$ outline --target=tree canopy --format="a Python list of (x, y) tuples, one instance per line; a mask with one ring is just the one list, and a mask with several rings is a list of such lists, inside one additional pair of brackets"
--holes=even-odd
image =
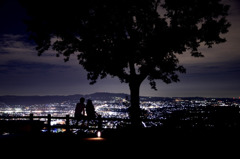
[[(88, 72), (88, 78), (93, 84), (99, 77), (103, 78), (109, 75), (119, 78), (123, 82), (129, 83), (131, 76), (136, 75), (143, 80), (147, 77), (152, 87), (155, 88), (155, 79), (160, 79), (167, 83), (179, 81), (177, 72), (185, 72), (184, 68), (178, 64), (178, 60), (175, 54), (181, 54), (190, 49), (191, 55), (197, 57), (202, 56), (202, 53), (197, 50), (202, 42), (209, 47), (215, 44), (221, 43), (226, 40), (219, 35), (227, 32), (230, 25), (225, 18), (228, 13), (229, 6), (220, 3), (220, 0), (133, 0), (106, 0), (68, 1), (32, 1), (20, 0), (27, 10), (32, 19), (27, 22), (29, 31), (31, 32), (31, 38), (36, 42), (39, 55), (50, 48), (50, 47), (58, 52), (57, 56), (64, 55), (66, 61), (70, 58), (71, 54), (78, 53), (79, 62)], [(58, 39), (53, 42), (52, 38)]]
[[(63, 1), (47, 1), (37, 0), (33, 1), (19, 0), (23, 4), (31, 18), (26, 23), (32, 39), (36, 42), (39, 55), (51, 48), (57, 51), (57, 56), (63, 55), (67, 62), (72, 54), (78, 54), (78, 58), (79, 62), (88, 73), (88, 79), (91, 80), (91, 84), (95, 83), (99, 78), (104, 78), (108, 75), (119, 78), (121, 82), (129, 83), (130, 90), (138, 89), (144, 79), (148, 79), (152, 88), (156, 90), (156, 85), (155, 80), (161, 79), (166, 83), (176, 82), (179, 81), (178, 73), (185, 73), (185, 68), (179, 64), (176, 54), (181, 54), (187, 51), (194, 57), (202, 57), (203, 55), (198, 49), (201, 44), (212, 47), (212, 45), (221, 43), (226, 41), (222, 34), (227, 33), (230, 25), (226, 18), (230, 6), (222, 3), (221, 0), (95, 0), (77, 1), (73, 0)], [(135, 94), (140, 93), (137, 90)], [(139, 104), (136, 101), (135, 105)]]

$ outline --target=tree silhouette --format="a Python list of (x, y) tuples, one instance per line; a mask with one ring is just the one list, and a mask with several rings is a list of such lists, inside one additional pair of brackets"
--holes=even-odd
[(202, 53), (197, 50), (201, 43), (210, 47), (214, 44), (218, 44), (226, 41), (221, 35), (228, 32), (230, 25), (226, 19), (230, 5), (222, 4), (220, 0), (113, 0), (59, 1), (50, 1), (44, 2), (40, 0), (30, 1), (24, 0), (20, 0), (21, 4), (25, 7), (30, 17), (26, 22), (31, 37), (37, 44), (36, 48), (40, 56), (45, 51), (51, 48), (57, 51), (57, 56), (63, 55), (66, 62), (72, 54), (78, 54), (79, 65), (80, 63), (88, 73), (87, 78), (91, 81), (90, 84), (94, 84), (99, 78), (102, 79), (109, 75), (112, 77), (118, 77), (120, 81), (129, 84), (131, 98), (130, 100), (131, 104), (130, 115), (134, 126), (138, 126), (140, 122), (139, 91), (141, 83), (148, 78), (151, 88), (156, 89), (156, 84), (155, 80), (161, 80), (166, 83), (177, 82), (179, 81), (178, 73), (185, 73), (185, 68), (180, 64), (176, 55), (189, 51), (193, 57), (203, 57)]

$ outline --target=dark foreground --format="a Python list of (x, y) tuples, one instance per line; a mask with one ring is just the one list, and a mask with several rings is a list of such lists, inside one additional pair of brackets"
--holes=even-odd
[(70, 156), (78, 156), (101, 157), (129, 157), (129, 155), (134, 155), (142, 157), (151, 155), (155, 156), (184, 157), (229, 157), (239, 155), (240, 147), (240, 131), (235, 129), (215, 129), (209, 130), (197, 129), (193, 130), (179, 129), (163, 129), (159, 128), (143, 129), (132, 129), (128, 128), (128, 129), (113, 130), (103, 131), (102, 138), (81, 135), (65, 134), (21, 134), (17, 135), (1, 136), (0, 140), (1, 146), (1, 154), (8, 152), (8, 154), (15, 155), (24, 157), (28, 156), (33, 158), (38, 157), (58, 157), (67, 156), (71, 158)]

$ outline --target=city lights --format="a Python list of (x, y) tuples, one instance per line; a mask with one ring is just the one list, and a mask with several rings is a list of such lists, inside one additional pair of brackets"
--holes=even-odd
[[(211, 107), (234, 107), (239, 108), (240, 102), (238, 99), (230, 99), (196, 98), (170, 98), (159, 100), (151, 100), (151, 98), (145, 98), (140, 100), (140, 107), (142, 111), (141, 118), (147, 120), (142, 122), (143, 127), (147, 128), (152, 127), (158, 127), (163, 125), (162, 121), (166, 120), (168, 116), (176, 111), (187, 110), (191, 113), (206, 113), (202, 108)], [(41, 118), (41, 116), (46, 117), (50, 114), (52, 118), (50, 124), (52, 126), (60, 126), (66, 124), (66, 119), (63, 118), (67, 116), (74, 117), (74, 112), (75, 106), (77, 101), (72, 100), (59, 103), (38, 104), (28, 105), (12, 105), (2, 104), (0, 108), (0, 116), (28, 116), (32, 113), (34, 117), (39, 116), (39, 120), (47, 123), (47, 118)], [(101, 116), (102, 120), (102, 129), (116, 129), (121, 127), (125, 127), (131, 123), (127, 120), (130, 119), (128, 111), (129, 105), (126, 105), (126, 99), (118, 97), (111, 100), (93, 100), (93, 102), (96, 112)], [(98, 129), (97, 121), (93, 121), (88, 127), (92, 129)], [(65, 132), (66, 130), (58, 128), (52, 130), (53, 133)], [(102, 136), (101, 131), (97, 131), (93, 133), (99, 138)], [(72, 117), (68, 125), (75, 125), (75, 121)], [(103, 120), (105, 119), (122, 119), (120, 120)], [(62, 118), (53, 118), (55, 117), (64, 117)], [(34, 118), (34, 120), (38, 120), (38, 118)], [(197, 124), (193, 125), (197, 127)], [(184, 120), (188, 120), (187, 118)]]

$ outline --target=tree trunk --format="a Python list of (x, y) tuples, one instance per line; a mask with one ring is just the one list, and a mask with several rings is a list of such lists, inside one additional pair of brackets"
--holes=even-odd
[(141, 111), (139, 103), (140, 98), (139, 97), (139, 93), (141, 82), (136, 80), (132, 80), (129, 84), (130, 90), (130, 95), (131, 97), (130, 102), (131, 104), (129, 112), (130, 117), (131, 121), (132, 127), (141, 127), (141, 118), (140, 120)]

